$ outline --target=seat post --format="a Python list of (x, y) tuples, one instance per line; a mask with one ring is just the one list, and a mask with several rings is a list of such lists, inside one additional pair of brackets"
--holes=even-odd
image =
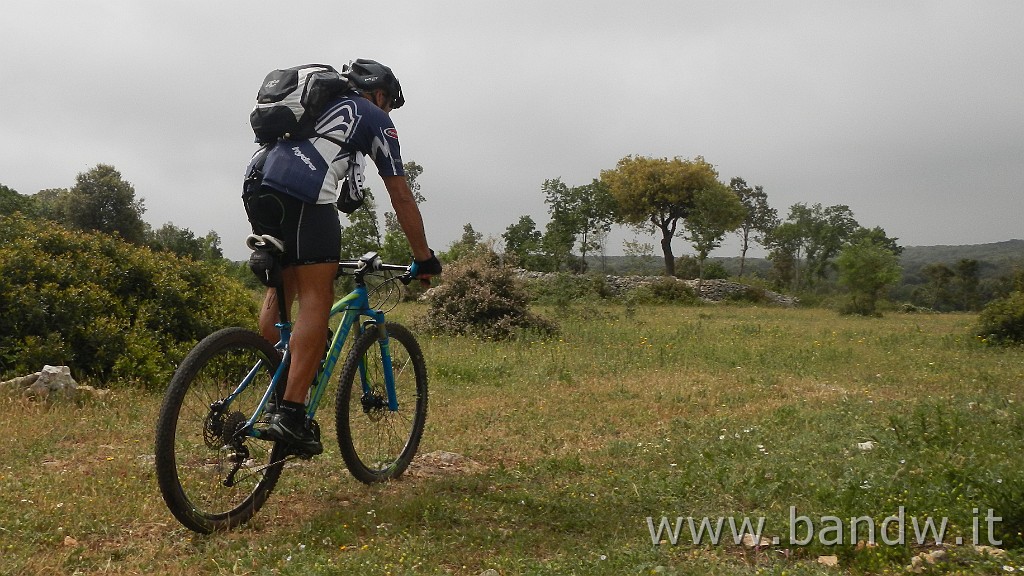
[(272, 288), (275, 290), (279, 314), (279, 322), (282, 324), (286, 324), (290, 321), (289, 308), (286, 301), (283, 279)]
[(247, 246), (253, 251), (249, 260), (249, 267), (262, 284), (275, 290), (275, 294), (277, 298), (280, 323), (284, 324), (289, 322), (289, 312), (287, 304), (281, 265), (281, 260), (284, 253), (284, 243), (270, 235), (263, 235), (251, 234), (246, 241)]

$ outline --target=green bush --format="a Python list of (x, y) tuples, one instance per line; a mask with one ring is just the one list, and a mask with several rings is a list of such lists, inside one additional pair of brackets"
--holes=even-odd
[(254, 325), (258, 307), (252, 291), (224, 275), (221, 267), (180, 258), (167, 253), (158, 254), (104, 234), (67, 230), (51, 222), (35, 221), (18, 215), (0, 218), (0, 308), (0, 371), (7, 377), (38, 371), (45, 364), (70, 366), (76, 378), (90, 378), (101, 384), (122, 380), (148, 387), (160, 386), (168, 380), (177, 363), (195, 342), (214, 330), (229, 325)]
[[(677, 258), (675, 262), (675, 277), (683, 279), (697, 279), (701, 277), (701, 269), (699, 260), (695, 257), (691, 255), (685, 255)], [(703, 279), (707, 280), (714, 279), (727, 279), (731, 276), (728, 271), (722, 263), (716, 260), (705, 259), (703, 267)]]
[(626, 297), (630, 304), (672, 304), (695, 305), (700, 304), (700, 298), (696, 291), (688, 285), (672, 277), (665, 277), (630, 291)]
[(536, 303), (546, 305), (564, 306), (577, 302), (590, 302), (597, 301), (610, 297), (610, 292), (603, 276), (590, 274), (552, 273), (526, 282), (526, 288), (531, 299)]
[(976, 334), (989, 342), (1000, 344), (1024, 343), (1024, 292), (1019, 290), (1011, 293), (1006, 297), (992, 301), (980, 313)]
[(725, 302), (761, 305), (768, 305), (776, 303), (767, 293), (767, 289), (760, 286), (749, 285), (745, 285), (744, 290), (728, 293), (725, 299)]
[(528, 311), (529, 297), (521, 281), (516, 278), (511, 268), (500, 264), (496, 255), (488, 249), (481, 249), (460, 259), (446, 268), (440, 286), (433, 290), (429, 302), (429, 308), (423, 324), (426, 331), (437, 333), (467, 335), (500, 340), (512, 338), (524, 331), (551, 334), (557, 331), (557, 327), (551, 322)]

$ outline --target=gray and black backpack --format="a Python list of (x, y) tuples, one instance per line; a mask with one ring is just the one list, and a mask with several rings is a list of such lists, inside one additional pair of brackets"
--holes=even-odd
[(308, 138), (315, 134), (314, 125), (328, 101), (349, 89), (348, 79), (330, 65), (308, 64), (290, 68), (272, 71), (266, 77), (258, 92), (256, 105), (250, 115), (250, 121), (257, 143), (271, 143), (280, 138)]

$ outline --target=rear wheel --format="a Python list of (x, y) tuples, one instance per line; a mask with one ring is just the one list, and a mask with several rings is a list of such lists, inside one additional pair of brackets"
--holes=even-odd
[[(185, 357), (169, 384), (157, 422), (155, 452), (156, 472), (161, 492), (170, 511), (183, 525), (196, 532), (205, 533), (233, 528), (249, 520), (265, 503), (280, 476), (286, 454), (285, 447), (249, 436), (246, 422), (255, 411), (281, 360), (281, 353), (260, 335), (242, 328), (227, 328), (206, 337)], [(248, 376), (249, 382), (234, 398), (227, 399)]]
[(354, 477), (365, 483), (381, 482), (399, 477), (406, 469), (417, 451), (424, 428), (427, 410), (427, 375), (424, 357), (412, 333), (400, 325), (388, 322), (386, 328), (398, 403), (398, 410), (390, 410), (385, 385), (379, 326), (370, 326), (356, 340), (343, 366), (336, 404), (337, 433), (341, 454)]

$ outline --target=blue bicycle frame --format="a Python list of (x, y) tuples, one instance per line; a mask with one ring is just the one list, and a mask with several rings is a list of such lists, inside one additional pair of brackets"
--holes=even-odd
[[(307, 404), (307, 422), (313, 420), (320, 402), (339, 359), (345, 342), (354, 325), (362, 335), (367, 325), (378, 325), (381, 336), (379, 340), (388, 411), (399, 410), (388, 337), (385, 327), (385, 315), (383, 311), (372, 309), (369, 302), (369, 291), (363, 279), (365, 273), (377, 270), (393, 270), (406, 272), (399, 280), (406, 282), (414, 276), (416, 266), (404, 267), (382, 264), (376, 254), (370, 252), (358, 261), (347, 261), (339, 263), (339, 273), (345, 269), (355, 269), (356, 285), (353, 291), (334, 303), (330, 311), (331, 322), (337, 315), (342, 315), (340, 324), (335, 332), (309, 393)], [(275, 325), (280, 332), (280, 340), (276, 347), (283, 352), (282, 360), (261, 400), (257, 409), (247, 422), (246, 426), (254, 436), (260, 436), (254, 427), (259, 420), (277, 388), (286, 376), (290, 357), (289, 348), (292, 322), (286, 321)], [(228, 404), (250, 384), (262, 366), (262, 361), (254, 367), (231, 395), (224, 402)], [(366, 375), (366, 366), (362, 361), (358, 367), (363, 394), (372, 393)], [(357, 322), (361, 317), (367, 317), (365, 321)]]

